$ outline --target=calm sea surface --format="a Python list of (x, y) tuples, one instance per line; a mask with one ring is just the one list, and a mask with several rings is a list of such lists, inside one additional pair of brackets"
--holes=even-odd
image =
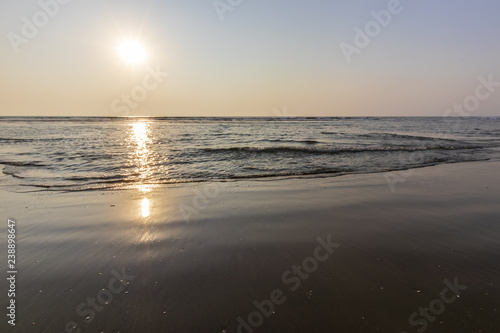
[(66, 191), (154, 187), (163, 184), (217, 180), (232, 180), (271, 177), (324, 176), (397, 170), (447, 163), (494, 159), (500, 159), (500, 118), (277, 118), (50, 118), (0, 117), (0, 152), (1, 188), (16, 192), (53, 190)]

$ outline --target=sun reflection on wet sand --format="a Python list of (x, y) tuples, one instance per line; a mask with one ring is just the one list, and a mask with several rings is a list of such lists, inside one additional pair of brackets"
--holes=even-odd
[(141, 206), (142, 208), (142, 217), (145, 218), (149, 217), (150, 215), (150, 206), (149, 199), (147, 198), (143, 198)]

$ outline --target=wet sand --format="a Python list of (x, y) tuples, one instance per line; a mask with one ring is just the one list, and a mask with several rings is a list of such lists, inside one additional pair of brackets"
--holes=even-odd
[[(266, 180), (172, 186), (147, 192), (132, 190), (107, 192), (55, 193), (44, 192), (20, 193), (1, 192), (2, 219), (16, 219), (18, 240), (17, 325), (11, 332), (138, 332), (305, 332), (448, 332), (500, 332), (500, 162), (475, 162), (424, 168), (395, 175), (401, 180), (392, 191), (386, 182), (386, 174), (355, 175), (332, 178)], [(2, 251), (2, 270), (6, 271), (6, 252)], [(430, 306), (429, 313), (420, 314), (418, 309)], [(0, 331), (7, 329), (5, 314)]]

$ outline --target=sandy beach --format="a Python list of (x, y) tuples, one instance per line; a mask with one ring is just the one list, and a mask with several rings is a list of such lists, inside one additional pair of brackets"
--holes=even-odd
[(3, 277), (0, 286), (0, 333), (167, 333), (500, 333), (500, 48), (498, 42), (500, 1), (354, 1), (95, 1), (37, 0), (0, 2), (2, 88), (0, 94), (0, 265)]
[[(2, 193), (0, 201), (4, 220), (16, 220), (18, 243), (17, 320), (12, 332), (135, 332), (416, 332), (497, 332), (500, 328), (500, 191), (499, 162), (472, 162), (423, 168), (399, 173), (400, 182), (391, 190), (383, 173), (322, 178), (271, 179), (216, 183), (182, 184), (145, 191), (131, 190), (118, 191)], [(6, 254), (1, 262), (5, 272)], [(8, 332), (4, 319), (2, 331)]]

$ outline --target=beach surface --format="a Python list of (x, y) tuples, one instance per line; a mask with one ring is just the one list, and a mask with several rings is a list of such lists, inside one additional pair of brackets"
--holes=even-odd
[[(213, 183), (180, 184), (145, 191), (133, 190), (114, 191), (1, 193), (0, 202), (5, 226), (8, 218), (16, 220), (18, 277), (16, 295), (17, 312), (15, 328), (8, 328), (4, 314), (1, 332), (154, 332), (481, 332), (500, 332), (500, 162), (471, 162), (436, 166), (396, 172), (321, 178), (286, 178)], [(6, 251), (2, 251), (2, 271), (7, 272)], [(6, 226), (1, 232), (5, 241)]]

